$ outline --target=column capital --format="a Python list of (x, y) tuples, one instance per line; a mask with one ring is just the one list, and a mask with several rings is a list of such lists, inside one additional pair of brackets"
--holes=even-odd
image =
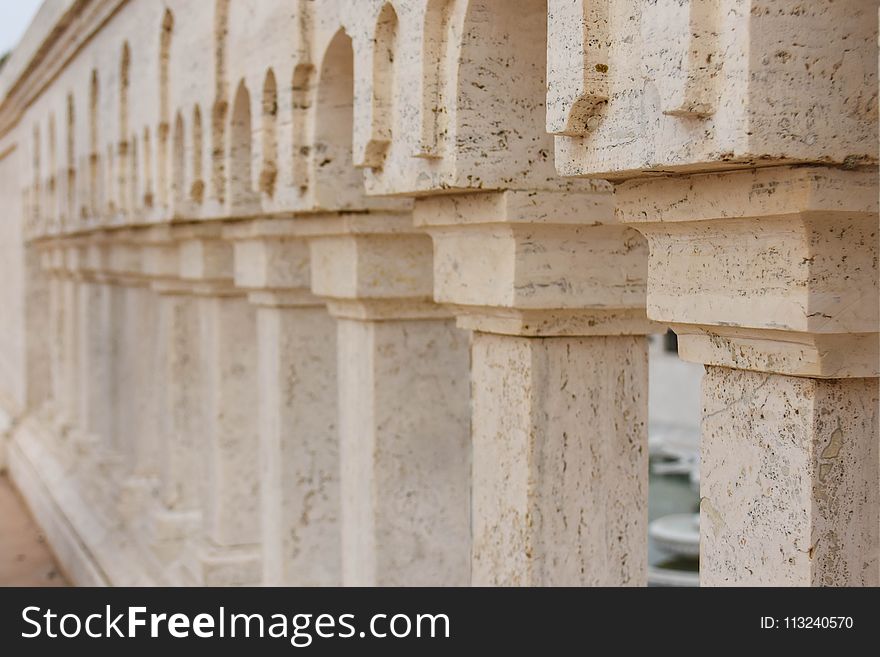
[(198, 296), (233, 296), (243, 294), (232, 285), (234, 278), (232, 244), (223, 239), (221, 226), (216, 223), (198, 224), (169, 224), (151, 227), (144, 236), (144, 272), (151, 279), (153, 288), (163, 294), (190, 294)]
[(107, 244), (107, 251), (105, 267), (109, 279), (119, 284), (129, 286), (145, 285), (148, 281), (144, 273), (143, 260), (143, 249), (139, 243), (137, 231), (128, 229), (115, 231), (110, 235), (110, 239)]
[(878, 246), (878, 183), (876, 171), (852, 171), (823, 167), (775, 167), (756, 170), (630, 181), (616, 188), (618, 217), (643, 233), (650, 243), (648, 313), (652, 319), (669, 324), (679, 335), (679, 353), (684, 359), (706, 364), (818, 378), (878, 377), (880, 308), (877, 268)]
[(644, 309), (647, 248), (643, 237), (616, 219), (611, 185), (598, 181), (587, 191), (559, 191), (513, 190), (428, 197), (417, 200), (414, 212), (415, 224), (430, 233), (434, 244), (434, 299), (455, 311), (460, 327), (487, 332), (529, 336), (568, 336), (645, 334), (656, 329), (647, 320)]
[(295, 218), (255, 219), (228, 226), (223, 231), (223, 237), (233, 245), (234, 261), (234, 280), (236, 287), (245, 290), (252, 304), (268, 307), (310, 307), (323, 306), (324, 302), (313, 295), (310, 288), (309, 248), (307, 240), (302, 233), (300, 222)]
[(74, 238), (61, 240), (59, 246), (61, 251), (60, 270), (62, 277), (74, 279), (78, 279), (81, 277), (84, 264), (84, 253), (81, 241)]
[(432, 301), (432, 241), (425, 231), (414, 226), (411, 212), (380, 211), (365, 213), (339, 213), (311, 216), (300, 219), (302, 233), (308, 237), (311, 287), (313, 293), (326, 301), (330, 313), (336, 317), (365, 320), (408, 319), (425, 319), (451, 316), (449, 312)]
[(107, 243), (107, 237), (105, 231), (99, 231), (83, 237), (77, 240), (78, 248), (78, 256), (76, 264), (76, 275), (81, 280), (91, 282), (103, 282), (106, 278), (109, 259), (109, 247)]
[(35, 242), (40, 254), (40, 263), (43, 270), (54, 276), (60, 276), (64, 269), (65, 251), (60, 240), (50, 239), (43, 239)]

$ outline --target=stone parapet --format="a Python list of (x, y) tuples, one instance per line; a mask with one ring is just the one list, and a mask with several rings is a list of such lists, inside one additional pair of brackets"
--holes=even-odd
[(80, 0), (44, 9), (0, 75), (0, 308), (0, 403), (15, 415), (8, 441), (8, 465), (73, 582), (93, 584), (242, 585), (645, 585), (648, 575), (648, 335), (672, 327), (683, 359), (704, 365), (700, 563), (703, 584), (876, 585), (880, 580), (878, 417), (880, 294), (878, 275), (877, 3), (860, 0), (169, 0)]

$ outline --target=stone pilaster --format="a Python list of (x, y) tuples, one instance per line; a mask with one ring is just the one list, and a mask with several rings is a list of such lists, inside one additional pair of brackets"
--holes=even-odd
[(259, 220), (228, 228), (224, 234), (234, 241), (236, 286), (248, 292), (248, 299), (256, 307), (258, 376), (260, 513), (263, 583), (268, 585), (311, 586), (341, 584), (341, 550), (338, 435), (337, 424), (336, 326), (322, 302), (310, 293), (309, 245), (300, 233), (298, 220)]
[(878, 374), (877, 191), (877, 16), (874, 4), (854, 1), (803, 3), (793, 0), (751, 3), (746, 12), (718, 3), (641, 3), (636, 0), (611, 0), (601, 6), (582, 0), (549, 3), (548, 129), (555, 134), (556, 166), (561, 174), (615, 180), (619, 220), (640, 230), (649, 240), (648, 315), (678, 332), (681, 357), (708, 366), (703, 393), (701, 575), (702, 584), (878, 584), (878, 533), (877, 378)]
[(59, 325), (61, 336), (59, 379), (61, 397), (59, 403), (62, 422), (68, 428), (76, 426), (80, 416), (78, 370), (79, 358), (78, 339), (79, 331), (78, 309), (79, 282), (76, 274), (79, 257), (78, 247), (65, 245), (61, 250), (59, 302)]
[(118, 448), (114, 412), (117, 402), (116, 362), (119, 355), (115, 323), (121, 312), (119, 290), (108, 278), (108, 248), (105, 234), (96, 234), (84, 239), (79, 251), (77, 315), (78, 354), (77, 381), (79, 408), (78, 416), (80, 429), (88, 435), (96, 455), (101, 459), (109, 459)]
[(201, 374), (201, 423), (198, 428), (202, 437), (196, 451), (197, 456), (201, 518), (200, 530), (191, 538), (185, 559), (188, 575), (201, 585), (232, 585), (257, 584), (261, 581), (259, 491), (259, 456), (257, 435), (256, 334), (256, 314), (243, 293), (233, 286), (233, 250), (231, 244), (220, 237), (220, 226), (195, 226), (180, 230), (180, 276), (190, 293), (196, 295), (198, 369)]
[[(198, 302), (187, 285), (180, 280), (179, 246), (168, 228), (153, 229), (153, 234), (145, 238), (144, 271), (150, 279), (153, 292), (157, 295), (156, 372), (152, 410), (148, 425), (155, 431), (157, 480), (158, 485), (145, 528), (145, 541), (161, 567), (169, 570), (180, 561), (186, 540), (197, 530), (200, 521), (199, 490), (199, 450), (204, 434), (200, 388), (203, 378), (200, 366)], [(168, 575), (172, 582), (178, 574), (175, 570)]]
[(113, 374), (115, 401), (111, 409), (119, 467), (116, 473), (122, 493), (118, 501), (124, 520), (133, 525), (141, 524), (152, 491), (156, 488), (158, 469), (156, 406), (157, 393), (161, 385), (156, 361), (158, 319), (157, 312), (158, 298), (144, 273), (144, 248), (138, 243), (143, 231), (113, 231), (107, 245), (106, 278), (116, 286), (117, 301), (114, 326), (116, 353), (113, 363)]
[(310, 245), (312, 292), (325, 299), (337, 323), (339, 435), (342, 518), (342, 572), (345, 585), (463, 585), (468, 583), (470, 451), (468, 445), (467, 334), (456, 329), (449, 314), (431, 301), (432, 279), (430, 237), (413, 229), (410, 213), (333, 215), (312, 220)]
[(651, 246), (648, 309), (652, 318), (671, 324), (678, 334), (682, 358), (708, 365), (703, 387), (703, 424), (701, 482), (701, 582), (705, 585), (877, 585), (880, 580), (880, 543), (877, 510), (880, 499), (878, 399), (880, 298), (877, 274), (878, 243), (877, 173), (818, 167), (777, 167), (758, 170), (628, 182), (618, 189), (621, 217), (646, 235)]
[(473, 330), (471, 371), (473, 462), (473, 539), (472, 580), (475, 585), (642, 585), (646, 582), (647, 480), (647, 322), (644, 309), (646, 246), (640, 235), (614, 221), (610, 189), (599, 183), (593, 192), (497, 192), (429, 198), (416, 201), (416, 223), (427, 228), (434, 241), (434, 298), (456, 311), (459, 326)]
[(55, 419), (60, 418), (62, 411), (61, 402), (64, 398), (64, 376), (63, 372), (64, 356), (64, 330), (63, 298), (64, 288), (62, 273), (63, 269), (63, 251), (54, 244), (48, 242), (40, 245), (41, 251), (41, 263), (48, 280), (48, 324), (49, 338), (48, 342), (49, 354), (50, 385), (51, 393), (45, 409), (48, 415)]

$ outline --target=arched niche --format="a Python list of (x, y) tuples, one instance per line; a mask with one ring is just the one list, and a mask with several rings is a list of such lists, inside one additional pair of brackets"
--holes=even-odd
[(463, 20), (457, 84), (455, 137), (457, 170), (460, 184), (485, 188), (524, 187), (529, 188), (557, 187), (560, 183), (553, 165), (553, 139), (545, 130), (546, 92), (547, 0), (471, 0)]
[(232, 108), (230, 126), (229, 173), (229, 182), (230, 206), (234, 209), (240, 209), (248, 207), (253, 201), (254, 196), (252, 182), (252, 132), (250, 98), (250, 94), (243, 79), (237, 87)]
[(185, 127), (182, 115), (178, 112), (175, 118), (173, 131), (172, 146), (171, 178), (172, 182), (172, 197), (175, 213), (179, 212), (186, 200), (187, 192), (185, 133)]
[(275, 75), (272, 69), (268, 69), (265, 77), (262, 92), (262, 166), (259, 179), (259, 191), (271, 198), (274, 194), (278, 172), (278, 155), (277, 132), (278, 102), (277, 85)]
[(312, 173), (311, 179), (314, 183), (314, 202), (318, 208), (328, 210), (349, 209), (363, 207), (364, 201), (362, 173), (353, 166), (352, 155), (354, 76), (354, 53), (350, 37), (341, 28), (331, 39), (322, 59), (318, 75), (316, 99), (314, 111), (314, 139), (311, 151)]

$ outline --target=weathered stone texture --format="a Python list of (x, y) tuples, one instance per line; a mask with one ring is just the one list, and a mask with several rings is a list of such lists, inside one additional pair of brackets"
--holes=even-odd
[(646, 580), (647, 484), (647, 344), (644, 337), (539, 338), (499, 336), (477, 332), (473, 340), (474, 468), (473, 525), (474, 537), (473, 584), (486, 585), (575, 586), (582, 585), (644, 585)]
[(581, 584), (642, 585), (646, 579), (647, 333), (674, 328), (684, 359), (708, 365), (704, 426), (703, 583), (878, 584), (877, 378), (879, 374), (877, 0), (68, 0), (46, 3), (0, 74), (0, 410), (9, 468), (75, 584)]
[(702, 429), (701, 498), (701, 581), (702, 585), (847, 586), (877, 586), (880, 581), (878, 521), (878, 443), (880, 398), (876, 379), (853, 379), (826, 381), (709, 367), (703, 381), (704, 416)]

